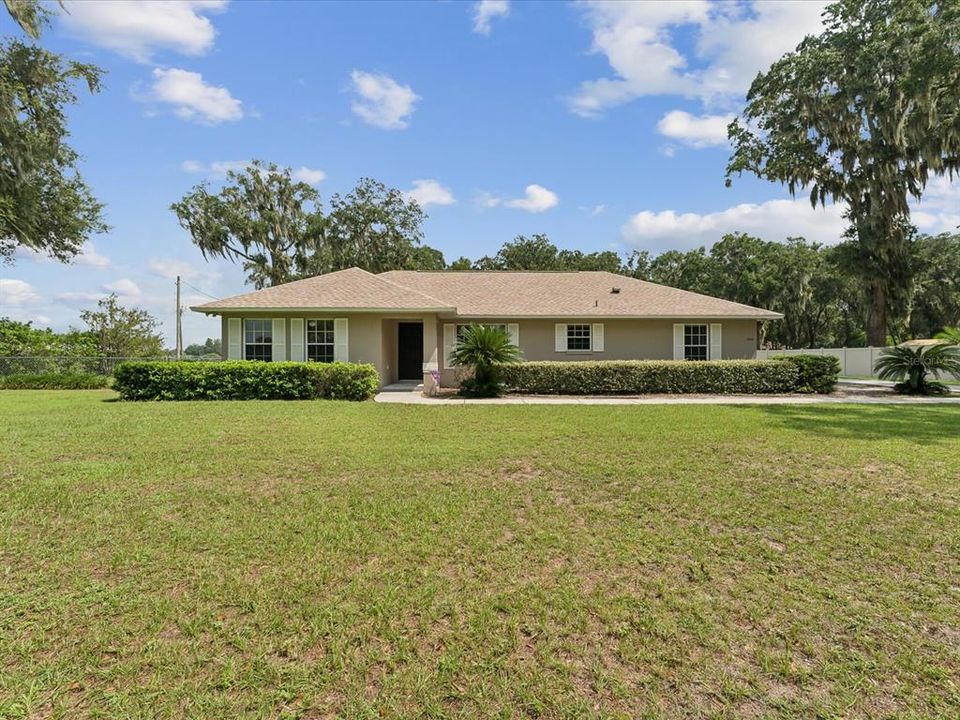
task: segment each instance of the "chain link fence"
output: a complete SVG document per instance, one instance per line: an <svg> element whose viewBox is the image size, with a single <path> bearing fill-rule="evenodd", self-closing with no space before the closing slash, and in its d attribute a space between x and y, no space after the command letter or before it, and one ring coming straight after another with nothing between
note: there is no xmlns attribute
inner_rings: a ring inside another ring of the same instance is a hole
<svg viewBox="0 0 960 720"><path fill-rule="evenodd" d="M118 363L130 360L175 361L175 357L169 356L142 358L110 357L34 356L0 356L0 376L27 374L87 374L110 375ZM182 360L199 362L219 360L219 356L184 356Z"/></svg>

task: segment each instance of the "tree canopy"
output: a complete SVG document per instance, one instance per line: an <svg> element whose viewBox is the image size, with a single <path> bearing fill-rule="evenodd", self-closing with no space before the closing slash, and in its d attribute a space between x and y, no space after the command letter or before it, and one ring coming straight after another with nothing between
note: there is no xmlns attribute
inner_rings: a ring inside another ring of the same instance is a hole
<svg viewBox="0 0 960 720"><path fill-rule="evenodd" d="M43 29L49 22L51 12L48 7L37 0L4 0L4 4L10 16L20 27L26 33L32 38L37 39Z"/></svg>
<svg viewBox="0 0 960 720"><path fill-rule="evenodd" d="M345 197L335 193L326 212L314 187L293 180L290 169L255 161L242 170L228 172L225 186L214 195L206 182L202 183L170 207L206 257L221 257L241 262L248 275L248 281L258 288L355 266L374 272L396 269L435 269L445 267L442 253L421 244L424 213L417 203L406 198L402 192L365 177Z"/></svg>
<svg viewBox="0 0 960 720"><path fill-rule="evenodd" d="M511 242L505 243L494 257L485 256L473 263L473 269L482 270L526 270L533 271L556 270L605 270L619 273L621 266L620 256L615 251L603 251L586 254L578 250L561 250L556 246L543 234L535 234L530 237L519 235Z"/></svg>
<svg viewBox="0 0 960 720"><path fill-rule="evenodd" d="M905 273L910 246L909 197L920 198L931 174L953 176L960 167L960 59L956 38L960 35L960 4L933 0L840 0L826 8L824 32L806 39L753 81L742 117L730 124L729 135L734 147L726 174L747 172L786 185L792 194L807 190L813 206L831 201L845 204L853 244L847 256L861 280L868 298L866 325L870 343L883 344L891 315L903 310L911 280Z"/></svg>
<svg viewBox="0 0 960 720"><path fill-rule="evenodd" d="M44 253L60 261L68 261L79 252L84 242L93 234L107 230L102 217L102 206L93 196L78 170L79 155L68 143L66 109L77 102L74 86L82 83L92 94L99 91L102 71L94 65L66 60L61 56L16 40L7 40L0 43L0 163L0 259L9 260L19 246ZM13 19L32 37L38 37L49 16L48 7L26 0L4 0Z"/></svg>
<svg viewBox="0 0 960 720"><path fill-rule="evenodd" d="M49 328L37 328L30 322L20 322L5 317L0 319L0 357L16 356L23 357L88 357L96 355L96 340L91 333L72 329L64 333L57 333Z"/></svg>
<svg viewBox="0 0 960 720"><path fill-rule="evenodd" d="M80 315L81 320L88 326L89 332L95 341L97 354L103 357L113 358L157 357L163 355L163 338L158 332L159 322L147 311L135 308L126 308L120 305L118 298L114 293L98 302L97 309L83 311Z"/></svg>
<svg viewBox="0 0 960 720"><path fill-rule="evenodd" d="M426 216L418 203L409 199L400 191L370 178L361 178L356 187L345 196L333 195L330 201L330 210L325 215L320 208L311 215L311 251L304 257L303 274L314 275L355 266L375 273L395 269L415 269L416 261L435 263L437 251L418 254L423 235L422 226Z"/></svg>
<svg viewBox="0 0 960 720"><path fill-rule="evenodd" d="M193 240L205 257L221 257L234 261L241 261L249 282L258 288L295 279L309 249L308 229L313 205L320 200L317 191L306 183L294 181L290 169L255 161L242 170L228 172L226 185L216 195L210 192L208 183L201 183L171 207L183 228L189 231Z"/></svg>
<svg viewBox="0 0 960 720"><path fill-rule="evenodd" d="M206 356L210 357L215 356L220 357L222 350L222 342L221 338L208 338L202 343L196 343L188 345L184 350L183 354L189 357L202 357Z"/></svg>

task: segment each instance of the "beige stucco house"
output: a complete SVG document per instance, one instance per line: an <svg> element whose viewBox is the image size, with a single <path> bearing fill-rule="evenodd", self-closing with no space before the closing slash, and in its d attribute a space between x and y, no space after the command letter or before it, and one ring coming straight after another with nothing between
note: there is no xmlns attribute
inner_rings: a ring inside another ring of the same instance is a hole
<svg viewBox="0 0 960 720"><path fill-rule="evenodd" d="M753 358L757 345L759 322L783 317L778 313L605 272L439 272L395 271L373 274L358 268L349 269L251 292L193 307L194 311L221 317L224 354L227 359L345 361L375 364L384 385L407 380L423 381L425 389L431 390L438 376L443 386L456 385L458 375L449 358L459 329L472 323L503 325L527 360L675 359L686 360Z"/></svg>

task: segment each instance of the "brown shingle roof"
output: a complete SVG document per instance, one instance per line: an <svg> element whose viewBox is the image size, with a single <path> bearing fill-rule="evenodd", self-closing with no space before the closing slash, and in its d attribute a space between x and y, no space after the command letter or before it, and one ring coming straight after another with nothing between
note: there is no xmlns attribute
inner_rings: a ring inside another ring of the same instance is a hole
<svg viewBox="0 0 960 720"><path fill-rule="evenodd" d="M709 318L777 319L783 316L778 313L606 272L439 272L391 271L375 275L358 268L348 269L195 306L194 310L211 313L227 310L308 309L437 311L478 318L566 317Z"/></svg>
<svg viewBox="0 0 960 720"><path fill-rule="evenodd" d="M445 300L449 304L457 306L457 315L471 317L594 317L735 318L778 319L781 314L717 298L601 271L569 272L439 272L389 271L379 275L396 283Z"/></svg>
<svg viewBox="0 0 960 720"><path fill-rule="evenodd" d="M339 271L271 287L203 304L192 308L203 313L234 309L281 309L430 310L453 310L453 306L415 290L398 285L386 278L355 267Z"/></svg>

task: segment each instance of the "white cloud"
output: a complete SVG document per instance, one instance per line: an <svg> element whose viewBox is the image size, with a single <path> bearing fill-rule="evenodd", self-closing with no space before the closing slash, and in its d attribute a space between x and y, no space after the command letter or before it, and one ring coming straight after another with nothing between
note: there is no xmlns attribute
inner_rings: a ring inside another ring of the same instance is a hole
<svg viewBox="0 0 960 720"><path fill-rule="evenodd" d="M148 266L152 273L164 278L170 279L174 279L178 276L189 277L193 273L194 269L191 264L181 261L169 259L155 258L149 261Z"/></svg>
<svg viewBox="0 0 960 720"><path fill-rule="evenodd" d="M212 125L239 120L245 116L241 102L232 96L227 88L211 85L204 81L200 73L174 68L165 69L157 68L152 71L153 83L149 93L140 99L150 102L167 104L173 106L174 114L183 119Z"/></svg>
<svg viewBox="0 0 960 720"><path fill-rule="evenodd" d="M593 2L585 5L587 22L593 33L592 52L606 55L615 77L584 82L577 93L569 99L571 111L589 117L597 116L603 110L646 94L686 94L694 88L694 80L685 73L686 58L672 46L670 30L675 26L705 23L708 17L708 5L705 0L679 1L669 3L615 3Z"/></svg>
<svg viewBox="0 0 960 720"><path fill-rule="evenodd" d="M922 199L919 203L913 203L911 219L920 231L932 234L947 232L957 232L960 227L960 181L952 183L945 177L939 177L931 180L928 184Z"/></svg>
<svg viewBox="0 0 960 720"><path fill-rule="evenodd" d="M208 163L195 160L186 160L181 163L181 170L188 173L208 175L212 177L224 178L229 171L239 172L249 166L252 162L248 161L233 160L215 161ZM325 171L304 166L290 170L293 181L316 185L327 177Z"/></svg>
<svg viewBox="0 0 960 720"><path fill-rule="evenodd" d="M385 129L403 129L407 127L416 102L421 98L408 86L401 85L387 75L353 70L351 74L353 89L357 96L351 106L354 113L369 125Z"/></svg>
<svg viewBox="0 0 960 720"><path fill-rule="evenodd" d="M97 269L106 269L112 266L112 262L108 257L97 252L93 242L87 241L82 247L80 252L72 259L72 263ZM53 263L58 261L46 254L20 245L14 252L14 258L26 260L37 263Z"/></svg>
<svg viewBox="0 0 960 720"><path fill-rule="evenodd" d="M113 282L103 285L103 291L110 293L114 293L121 298L131 300L136 300L140 298L142 294L140 287L134 282L127 278L121 278Z"/></svg>
<svg viewBox="0 0 960 720"><path fill-rule="evenodd" d="M97 252L93 242L87 241L83 247L80 253L75 257L73 262L77 264L98 269L106 269L112 266L111 260L108 257Z"/></svg>
<svg viewBox="0 0 960 720"><path fill-rule="evenodd" d="M30 284L22 280L14 279L0 278L0 315L2 315L2 309L9 307L20 307L37 304L41 299Z"/></svg>
<svg viewBox="0 0 960 720"><path fill-rule="evenodd" d="M516 199L505 201L505 206L534 213L543 212L558 205L559 199L555 193L542 186L536 184L526 185L524 197Z"/></svg>
<svg viewBox="0 0 960 720"><path fill-rule="evenodd" d="M726 233L743 232L769 240L782 240L789 236L801 236L809 240L829 245L839 242L847 224L842 217L842 206L834 205L814 210L806 198L772 200L757 204L741 204L720 211L708 213L678 213L672 210L639 212L631 217L621 230L622 239L629 245L656 250L675 249L690 249L701 245L710 246Z"/></svg>
<svg viewBox="0 0 960 720"><path fill-rule="evenodd" d="M708 99L726 96L744 96L757 73L765 70L783 55L793 50L805 36L819 33L823 27L821 15L829 2L825 0L807 0L803 2L792 0L759 0L747 6L753 12L743 13L736 4L719 3L714 7L718 10L701 29L697 50L700 57L708 59L709 65L698 77L698 95Z"/></svg>
<svg viewBox="0 0 960 720"><path fill-rule="evenodd" d="M486 191L479 191L474 198L474 204L479 208L492 208L501 204L502 199Z"/></svg>
<svg viewBox="0 0 960 720"><path fill-rule="evenodd" d="M203 174L220 177L225 176L228 171L240 171L247 167L251 161L230 160L226 161L213 161L209 163L205 163L194 160L185 160L181 165L181 169L185 172L196 174Z"/></svg>
<svg viewBox="0 0 960 720"><path fill-rule="evenodd" d="M404 192L404 195L408 198L414 200L422 207L426 207L430 205L451 205L456 202L455 198L451 190L441 185L438 181L430 179L413 180L413 188Z"/></svg>
<svg viewBox="0 0 960 720"><path fill-rule="evenodd" d="M204 14L223 9L227 4L222 0L113 0L109 2L87 2L68 2L59 17L69 33L73 35L141 62L147 62L156 51L166 49L193 56L204 54L213 47L216 32L211 22Z"/></svg>
<svg viewBox="0 0 960 720"><path fill-rule="evenodd" d="M491 31L493 19L506 17L509 13L510 9L508 0L480 0L474 4L473 23L473 32L483 35L489 35Z"/></svg>
<svg viewBox="0 0 960 720"><path fill-rule="evenodd" d="M181 163L181 169L185 172L198 174L207 172L207 166L200 162L195 160L186 160Z"/></svg>
<svg viewBox="0 0 960 720"><path fill-rule="evenodd" d="M665 136L696 148L701 148L713 145L724 145L727 141L727 127L733 119L734 115L709 115L695 116L681 110L674 110L666 114L657 124L658 131Z"/></svg>
<svg viewBox="0 0 960 720"><path fill-rule="evenodd" d="M211 285L219 281L222 275L219 271L206 267L198 267L188 262L166 258L154 258L149 261L148 266L152 274L173 281L178 275L185 280L207 285Z"/></svg>
<svg viewBox="0 0 960 720"><path fill-rule="evenodd" d="M780 241L792 236L798 236L827 245L833 245L840 241L849 223L842 217L844 206L836 204L814 210L805 196L794 199L777 199L755 204L743 204L708 213L679 213L673 210L643 211L631 216L621 229L621 239L629 245L660 251L673 248L686 250L703 245L710 246L726 233L743 232L768 240ZM951 183L947 178L941 177L930 180L921 202L911 202L911 219L921 233L956 232L960 222L960 182Z"/></svg>
<svg viewBox="0 0 960 720"><path fill-rule="evenodd" d="M646 95L666 94L700 98L711 105L742 98L756 74L796 46L805 35L817 32L821 26L820 14L827 2L817 1L768 0L745 3L709 3L704 0L676 1L667 3L611 3L599 1L586 3L585 19L593 34L592 52L605 55L613 72L612 76L584 82L568 100L572 112L587 117L596 117L605 110ZM676 37L678 28L693 35L696 41L690 48Z"/></svg>
<svg viewBox="0 0 960 720"><path fill-rule="evenodd" d="M313 169L302 166L292 170L292 177L294 181L306 183L310 185L315 185L326 179L326 173L320 169Z"/></svg>
<svg viewBox="0 0 960 720"><path fill-rule="evenodd" d="M590 213L591 217L595 217L605 212L606 208L605 204L597 204L591 208Z"/></svg>
<svg viewBox="0 0 960 720"><path fill-rule="evenodd" d="M69 291L55 295L55 300L64 304L77 306L80 305L88 305L97 302L105 297L104 293L99 293L80 291Z"/></svg>

